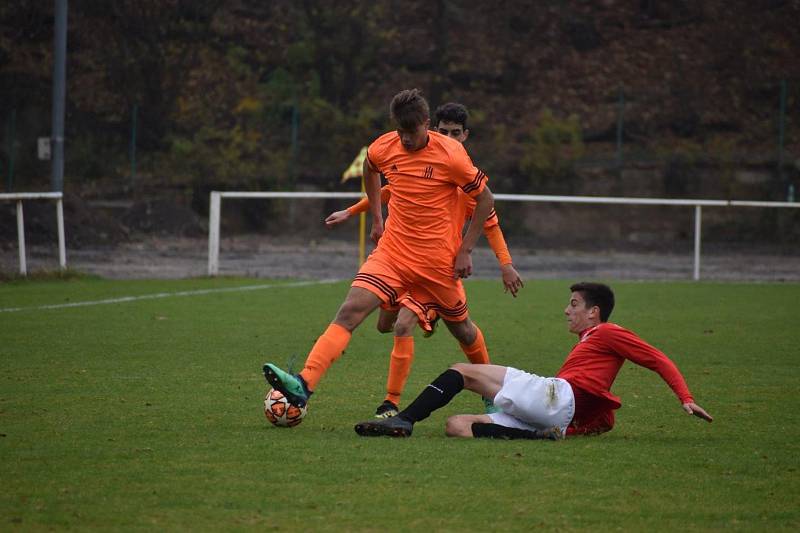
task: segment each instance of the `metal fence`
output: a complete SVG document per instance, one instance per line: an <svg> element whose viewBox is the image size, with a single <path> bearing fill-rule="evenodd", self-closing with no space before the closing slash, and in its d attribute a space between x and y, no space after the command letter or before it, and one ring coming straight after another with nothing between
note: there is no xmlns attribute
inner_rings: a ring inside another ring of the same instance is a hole
<svg viewBox="0 0 800 533"><path fill-rule="evenodd" d="M702 207L717 208L800 208L800 203L790 202L772 202L725 200L645 198L572 196L495 194L495 201L527 202L577 203L588 204L623 204L628 205L694 207L694 243L692 279L699 280L701 276L702 220ZM299 192L261 192L211 191L210 196L208 254L208 275L215 276L219 274L220 227L223 198L236 199L298 199L361 198L361 193Z"/></svg>
<svg viewBox="0 0 800 533"><path fill-rule="evenodd" d="M16 207L17 231L19 255L19 266L20 274L27 275L27 266L25 238L23 201L28 200L40 200L45 199L56 200L56 209L59 255L59 265L62 270L66 268L66 253L63 208L63 195L59 192L41 192L37 193L4 193L0 194L0 201L16 201Z"/></svg>

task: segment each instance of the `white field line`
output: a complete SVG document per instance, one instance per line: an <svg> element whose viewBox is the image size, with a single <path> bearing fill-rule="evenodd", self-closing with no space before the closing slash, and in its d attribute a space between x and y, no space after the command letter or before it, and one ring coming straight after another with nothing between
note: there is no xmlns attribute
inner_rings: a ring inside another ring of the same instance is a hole
<svg viewBox="0 0 800 533"><path fill-rule="evenodd" d="M173 292L167 292L114 298L101 300L77 302L62 304L53 304L29 307L7 308L0 308L0 313L9 313L13 312L47 310L124 303L145 300L223 293L254 291L267 289L300 287L314 285L335 283L342 280L329 279L310 281L296 282L281 284L266 284L210 289L203 289Z"/></svg>

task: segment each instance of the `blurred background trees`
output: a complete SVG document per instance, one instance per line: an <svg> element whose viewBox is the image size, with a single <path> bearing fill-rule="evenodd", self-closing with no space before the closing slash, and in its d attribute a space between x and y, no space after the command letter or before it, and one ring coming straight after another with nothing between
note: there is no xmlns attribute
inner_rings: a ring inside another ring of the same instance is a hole
<svg viewBox="0 0 800 533"><path fill-rule="evenodd" d="M128 197L171 194L188 196L201 213L209 189L338 189L340 175L361 147L390 127L387 118L388 101L401 88L421 87L434 107L452 99L472 109L470 152L501 192L621 194L632 187L638 194L728 196L785 200L789 184L798 182L800 53L800 6L796 1L602 1L558 0L472 3L450 0L396 2L255 0L84 0L69 2L67 119L65 185L66 191ZM0 182L3 190L46 189L50 166L35 157L35 138L49 136L53 23L52 2L17 0L0 5Z"/></svg>

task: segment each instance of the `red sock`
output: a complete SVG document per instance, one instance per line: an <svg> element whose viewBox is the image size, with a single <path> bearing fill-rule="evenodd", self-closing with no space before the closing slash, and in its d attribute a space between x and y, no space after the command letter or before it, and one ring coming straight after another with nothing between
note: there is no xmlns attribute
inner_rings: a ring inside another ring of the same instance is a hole
<svg viewBox="0 0 800 533"><path fill-rule="evenodd" d="M331 323L324 333L320 336L312 348L306 360L304 368L300 373L310 390L315 390L318 383L331 365L342 353L349 343L351 336L351 332L337 324Z"/></svg>
<svg viewBox="0 0 800 533"><path fill-rule="evenodd" d="M387 393L385 399L399 406L400 398L409 374L414 355L414 336L400 337L395 336L394 339L394 346L391 354L388 378L387 379Z"/></svg>
<svg viewBox="0 0 800 533"><path fill-rule="evenodd" d="M473 343L469 346L462 344L460 344L462 350L465 354L470 362L474 364L489 364L490 361L488 352L481 330L475 325L477 333L476 337Z"/></svg>

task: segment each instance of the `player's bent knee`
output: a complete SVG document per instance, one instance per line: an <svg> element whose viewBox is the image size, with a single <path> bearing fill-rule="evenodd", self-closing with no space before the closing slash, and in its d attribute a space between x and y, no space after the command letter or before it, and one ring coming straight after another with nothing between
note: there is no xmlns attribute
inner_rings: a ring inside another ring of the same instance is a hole
<svg viewBox="0 0 800 533"><path fill-rule="evenodd" d="M350 331L354 330L359 325L360 325L372 310L371 308L366 308L362 305L358 303L354 303L345 301L339 309L334 321L338 324Z"/></svg>
<svg viewBox="0 0 800 533"><path fill-rule="evenodd" d="M459 362L451 365L450 368L451 369L456 371L463 375L468 371L470 366L471 366L471 363L467 363Z"/></svg>
<svg viewBox="0 0 800 533"><path fill-rule="evenodd" d="M448 437L473 437L471 428L472 422L471 417L464 415L456 415L448 418L446 423L445 432Z"/></svg>
<svg viewBox="0 0 800 533"><path fill-rule="evenodd" d="M475 327L473 322L468 318L467 318L459 322L445 322L450 332L461 344L470 345L475 342L477 335L477 330Z"/></svg>
<svg viewBox="0 0 800 533"><path fill-rule="evenodd" d="M411 336L414 328L416 324L416 316L413 320L403 319L398 319L394 326L394 331L396 336Z"/></svg>
<svg viewBox="0 0 800 533"><path fill-rule="evenodd" d="M453 370L459 373L462 377L464 384L464 388L469 389L468 384L471 378L470 369L473 365L470 363L455 363L450 366L448 370Z"/></svg>
<svg viewBox="0 0 800 533"><path fill-rule="evenodd" d="M473 381L477 381L481 379L480 371L483 369L479 368L486 365L477 365L470 363L464 363L460 362L452 365L450 368L458 372L463 378L465 388L472 390L470 385Z"/></svg>
<svg viewBox="0 0 800 533"><path fill-rule="evenodd" d="M394 331L394 323L384 322L383 322L379 320L376 326L376 328L379 332L384 334L387 333Z"/></svg>

